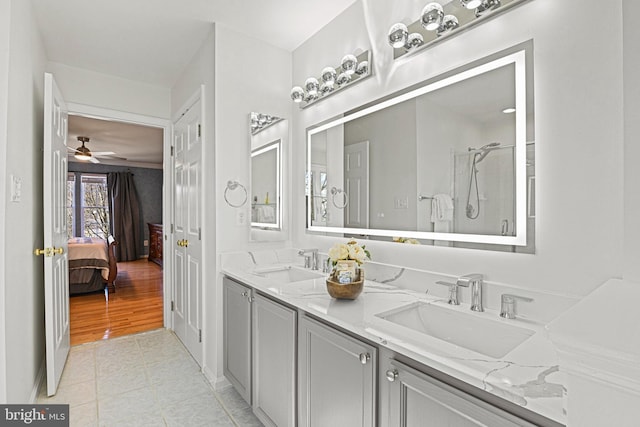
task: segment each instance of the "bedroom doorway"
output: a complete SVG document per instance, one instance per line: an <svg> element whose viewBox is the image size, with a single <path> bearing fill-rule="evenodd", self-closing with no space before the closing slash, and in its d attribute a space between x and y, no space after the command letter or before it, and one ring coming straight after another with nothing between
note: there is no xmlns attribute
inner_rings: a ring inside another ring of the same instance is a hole
<svg viewBox="0 0 640 427"><path fill-rule="evenodd" d="M67 215L75 231L73 236L87 232L93 236L92 230L97 227L102 230L99 214L104 212L95 197L88 197L81 184L85 182L94 190L111 172L131 174L138 194L140 213L140 232L137 256L130 260L117 262L118 272L115 282L115 292L110 292L107 300L103 291L70 295L70 313L71 345L112 338L170 326L167 322L167 295L171 294L166 278L170 276L171 263L164 262L162 266L148 260L151 239L147 223L162 224L166 222L170 193L165 194L167 188L171 188L164 172L166 148L169 144L170 122L160 119L87 106L70 104L68 145L70 149L69 176L73 178L73 183L68 186L77 193L69 198L68 210L75 210L75 216ZM78 162L71 158L75 151L73 141L82 137L90 137L90 142L86 144L89 149L101 153L89 162ZM147 143L150 133L153 133L153 142ZM155 149L155 159L150 154Z"/></svg>

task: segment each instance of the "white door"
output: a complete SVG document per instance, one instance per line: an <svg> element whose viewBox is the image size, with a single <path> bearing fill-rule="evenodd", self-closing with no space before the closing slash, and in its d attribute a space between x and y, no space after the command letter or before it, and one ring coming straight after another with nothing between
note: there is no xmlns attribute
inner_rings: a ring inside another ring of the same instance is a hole
<svg viewBox="0 0 640 427"><path fill-rule="evenodd" d="M66 145L67 131L67 108L59 90L51 74L45 73L44 119L44 163L43 167L44 179L44 250L39 253L44 255L44 269L46 352L47 392L49 396L55 395L70 348L67 236L66 207L67 153Z"/></svg>
<svg viewBox="0 0 640 427"><path fill-rule="evenodd" d="M360 228L369 228L369 141L365 141L358 143L344 146L344 174L346 198L347 202L345 209L345 227Z"/></svg>
<svg viewBox="0 0 640 427"><path fill-rule="evenodd" d="M199 98L174 125L174 187L175 191L174 204L174 234L172 251L174 259L174 279L172 307L174 331L198 363L202 364L202 255L201 232L201 185L202 169L201 165L202 149L201 101Z"/></svg>

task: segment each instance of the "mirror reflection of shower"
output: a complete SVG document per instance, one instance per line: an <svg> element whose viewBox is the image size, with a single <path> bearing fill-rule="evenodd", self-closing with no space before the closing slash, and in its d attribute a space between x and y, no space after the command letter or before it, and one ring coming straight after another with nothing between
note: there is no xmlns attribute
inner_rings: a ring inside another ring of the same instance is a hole
<svg viewBox="0 0 640 427"><path fill-rule="evenodd" d="M478 148L469 147L468 151L473 153L471 164L466 204L466 209L465 209L467 218L474 220L477 219L480 214L480 196L477 176L478 172L477 165L493 150L500 146L500 142L493 142ZM475 191L471 191L474 189L475 187ZM475 206L473 203L475 200Z"/></svg>

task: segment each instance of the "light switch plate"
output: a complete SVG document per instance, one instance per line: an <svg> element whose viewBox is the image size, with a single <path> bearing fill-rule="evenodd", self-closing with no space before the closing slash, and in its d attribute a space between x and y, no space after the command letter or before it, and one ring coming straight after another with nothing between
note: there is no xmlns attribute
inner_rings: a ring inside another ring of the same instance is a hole
<svg viewBox="0 0 640 427"><path fill-rule="evenodd" d="M241 209L236 212L236 225L241 226L245 225L246 223L246 212L243 210Z"/></svg>
<svg viewBox="0 0 640 427"><path fill-rule="evenodd" d="M22 179L22 178L12 175L10 177L11 184L10 199L11 202L15 202L17 203L21 201Z"/></svg>

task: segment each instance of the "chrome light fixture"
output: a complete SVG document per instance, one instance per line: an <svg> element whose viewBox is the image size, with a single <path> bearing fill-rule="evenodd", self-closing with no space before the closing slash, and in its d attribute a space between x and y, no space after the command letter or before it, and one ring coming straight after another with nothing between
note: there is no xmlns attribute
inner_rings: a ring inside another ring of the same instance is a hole
<svg viewBox="0 0 640 427"><path fill-rule="evenodd" d="M475 17L479 17L500 7L501 5L501 1L499 0L483 0L481 4L476 8L475 13Z"/></svg>
<svg viewBox="0 0 640 427"><path fill-rule="evenodd" d="M445 15L443 19L442 24L438 29L437 31L438 35L440 35L444 33L449 32L459 27L459 22L456 16L452 15Z"/></svg>
<svg viewBox="0 0 640 427"><path fill-rule="evenodd" d="M317 79L313 77L309 77L305 82L304 86L308 95L313 97L317 96L319 88L319 83Z"/></svg>
<svg viewBox="0 0 640 427"><path fill-rule="evenodd" d="M469 28L482 22L490 16L494 16L502 13L529 0L466 0L448 1L439 0L428 2L423 8L421 14L417 20L408 25L401 22L393 24L388 32L388 42L394 50L394 60L407 54L416 52L458 33L458 30Z"/></svg>
<svg viewBox="0 0 640 427"><path fill-rule="evenodd" d="M408 33L407 26L401 23L395 23L390 29L388 35L388 40L390 45L395 48L400 48L404 47L407 42Z"/></svg>
<svg viewBox="0 0 640 427"><path fill-rule="evenodd" d="M355 73L358 75L363 75L367 74L369 70L369 66L368 61L363 61L359 63L358 64Z"/></svg>
<svg viewBox="0 0 640 427"><path fill-rule="evenodd" d="M290 96L292 100L303 108L340 90L371 75L371 55L370 51L365 51L361 53L343 55L340 65L334 67L328 66L323 68L318 77L308 77L302 86L295 86L291 89Z"/></svg>
<svg viewBox="0 0 640 427"><path fill-rule="evenodd" d="M417 48L424 44L424 40L423 36L419 33L411 33L408 37L406 47L408 50Z"/></svg>
<svg viewBox="0 0 640 427"><path fill-rule="evenodd" d="M303 101L305 97L305 94L304 89L298 86L294 86L296 87L293 87L290 93L290 95L292 99L295 103L299 103Z"/></svg>
<svg viewBox="0 0 640 427"><path fill-rule="evenodd" d="M343 57L341 62L341 66L344 72L345 73L350 76L355 73L357 66L358 61L357 60L356 56L351 54L348 54Z"/></svg>
<svg viewBox="0 0 640 427"><path fill-rule="evenodd" d="M421 17L421 21L423 28L429 31L436 31L441 25L444 15L444 11L441 5L438 3L433 2L426 5L423 9Z"/></svg>
<svg viewBox="0 0 640 427"><path fill-rule="evenodd" d="M322 70L321 77L322 80L325 85L333 86L335 82L336 76L337 75L336 70L332 67L326 67Z"/></svg>
<svg viewBox="0 0 640 427"><path fill-rule="evenodd" d="M280 121L284 119L266 114L251 112L250 115L250 124L251 134L254 135Z"/></svg>

